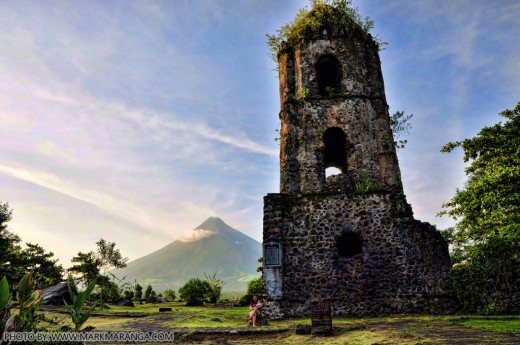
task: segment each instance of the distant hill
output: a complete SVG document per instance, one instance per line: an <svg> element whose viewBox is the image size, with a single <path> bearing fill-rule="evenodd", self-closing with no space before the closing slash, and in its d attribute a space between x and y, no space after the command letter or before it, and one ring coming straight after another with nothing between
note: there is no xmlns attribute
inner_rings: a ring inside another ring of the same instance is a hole
<svg viewBox="0 0 520 345"><path fill-rule="evenodd" d="M191 234L173 242L158 250L148 255L128 263L126 268L110 271L119 278L126 277L125 281L133 284L135 280L145 288L149 283L157 293L169 288L176 291L189 279L195 277L204 278L203 272L210 274L217 272L217 277L225 281L224 291L245 291L247 281L260 275L255 270L259 265L257 260L261 255L261 243L237 230L233 229L217 217L211 217L194 229Z"/></svg>

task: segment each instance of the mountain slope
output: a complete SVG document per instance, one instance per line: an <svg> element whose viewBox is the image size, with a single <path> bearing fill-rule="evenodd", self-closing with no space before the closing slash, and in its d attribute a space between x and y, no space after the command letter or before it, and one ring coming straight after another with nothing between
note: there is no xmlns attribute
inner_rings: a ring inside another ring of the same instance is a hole
<svg viewBox="0 0 520 345"><path fill-rule="evenodd" d="M170 288L176 290L191 278L196 277L204 278L203 272L210 274L217 272L217 277L225 280L224 290L231 291L245 290L248 279L259 274L255 272L259 264L257 260L261 255L261 244L257 241L225 224L220 218L210 217L193 231L191 235L175 241L160 249L148 255L128 263L126 268L111 271L119 278L126 277L125 281L133 284L135 280L144 287L149 284L158 292Z"/></svg>

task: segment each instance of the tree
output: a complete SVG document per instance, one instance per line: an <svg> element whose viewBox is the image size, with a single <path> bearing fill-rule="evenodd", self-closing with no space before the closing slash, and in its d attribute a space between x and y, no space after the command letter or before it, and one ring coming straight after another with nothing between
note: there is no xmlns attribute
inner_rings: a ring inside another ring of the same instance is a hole
<svg viewBox="0 0 520 345"><path fill-rule="evenodd" d="M67 270L70 272L81 275L81 279L88 285L92 280L97 279L98 287L100 289L101 303L101 309L103 306L103 297L104 293L109 294L109 299L114 299L119 290L116 284L110 281L109 277L106 276L106 272L110 269L115 268L125 268L128 258L123 258L119 250L115 248L115 242L107 242L101 238L97 243L96 241L97 248L96 252L91 251L87 253L79 252L77 256L72 258L72 262L78 263ZM101 275L101 271L103 271L103 275Z"/></svg>
<svg viewBox="0 0 520 345"><path fill-rule="evenodd" d="M176 295L174 290L170 289L166 289L162 294L165 299L169 301L174 301L176 299Z"/></svg>
<svg viewBox="0 0 520 345"><path fill-rule="evenodd" d="M50 252L46 253L42 247L37 244L26 243L26 248L21 251L19 261L20 259L19 265L24 267L24 271L27 273L31 273L35 282L36 288L44 288L51 285L57 284L62 281L63 274L64 270L62 266L57 264L58 259L53 260L54 253Z"/></svg>
<svg viewBox="0 0 520 345"><path fill-rule="evenodd" d="M458 190L453 198L442 206L446 209L439 214L446 214L458 220L456 238L457 242L466 242L467 240L480 241L487 240L490 236L515 237L520 237L520 172L520 101L514 110L505 110L499 114L509 120L504 125L500 122L493 126L483 128L476 137L456 142L450 142L442 148L442 152L450 152L457 147L461 147L464 151L464 162L471 164L464 170L469 178L464 189Z"/></svg>
<svg viewBox="0 0 520 345"><path fill-rule="evenodd" d="M100 275L100 269L101 263L94 252L91 251L87 253L78 252L77 256L73 257L71 261L74 263L78 263L68 269L69 272L74 273L80 275L84 283L88 285L89 284Z"/></svg>
<svg viewBox="0 0 520 345"><path fill-rule="evenodd" d="M468 180L463 189L457 190L454 197L443 205L444 209L439 215L448 215L458 221L453 233L454 243L452 258L461 263L452 269L451 276L455 292L463 306L469 310L489 310L488 306L482 304L482 295L493 296L494 291L511 292L515 269L519 264L520 252L520 181L520 101L513 110L506 110L500 113L508 121L483 128L476 137L446 144L441 152L450 152L460 146L464 152L464 162L469 163L465 170ZM503 308L507 309L508 305L503 304Z"/></svg>
<svg viewBox="0 0 520 345"><path fill-rule="evenodd" d="M149 299L147 298L151 297L153 289L151 285L148 285L145 291L145 296L144 294L145 299Z"/></svg>
<svg viewBox="0 0 520 345"><path fill-rule="evenodd" d="M394 139L394 142L396 149L403 149L407 143L406 139L401 140L400 138L403 136L408 135L410 130L411 130L412 126L410 122L414 114L405 115L404 111L397 111L392 115L390 117L390 123Z"/></svg>
<svg viewBox="0 0 520 345"><path fill-rule="evenodd" d="M223 280L217 278L216 275L216 271L211 277L208 273L207 275L204 271L204 274L209 285L209 288L208 297L211 303L216 303L219 299L220 298L222 289L225 283Z"/></svg>
<svg viewBox="0 0 520 345"><path fill-rule="evenodd" d="M142 297L143 292L143 288L140 284L136 283L134 290L135 294L135 296L137 299L141 299Z"/></svg>
<svg viewBox="0 0 520 345"><path fill-rule="evenodd" d="M187 301L186 306L198 306L203 305L204 299L209 291L210 289L209 283L207 281L196 278L192 278L183 286L179 290L179 292L181 299Z"/></svg>
<svg viewBox="0 0 520 345"><path fill-rule="evenodd" d="M19 245L21 239L7 229L7 224L12 218L12 210L9 209L8 203L0 203L0 276L6 276L9 282L14 283L20 280L25 274L30 273L35 282L37 288L41 288L58 283L62 280L63 271L63 267L57 264L58 260L52 260L54 255L52 252L46 253L44 249L37 244L27 243L24 249Z"/></svg>
<svg viewBox="0 0 520 345"><path fill-rule="evenodd" d="M263 279L261 275L260 277L250 280L247 285L247 294L250 296L254 294L261 295L265 294L264 293L263 283Z"/></svg>
<svg viewBox="0 0 520 345"><path fill-rule="evenodd" d="M12 219L12 212L7 202L3 203L0 202L0 277L5 276L9 282L13 283L20 280L24 273L16 269L15 265L19 259L19 253L22 248L18 245L22 240L15 234L9 231L6 224Z"/></svg>
<svg viewBox="0 0 520 345"><path fill-rule="evenodd" d="M123 258L119 250L120 249L115 249L115 242L107 242L102 238L95 244L98 246L96 256L99 260L99 269L105 272L111 269L116 268L125 268L128 258Z"/></svg>

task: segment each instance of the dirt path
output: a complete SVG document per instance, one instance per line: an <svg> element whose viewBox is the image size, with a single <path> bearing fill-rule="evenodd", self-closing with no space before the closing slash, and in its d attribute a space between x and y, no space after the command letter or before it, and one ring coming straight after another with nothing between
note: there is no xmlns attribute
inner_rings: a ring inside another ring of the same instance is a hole
<svg viewBox="0 0 520 345"><path fill-rule="evenodd" d="M334 335L325 337L306 334L296 334L295 327L283 329L268 326L256 328L199 328L195 330L183 328L174 328L168 325L172 318L172 314L155 314L147 317L135 319L120 326L122 330L131 331L159 332L175 332L175 344L317 344L321 345L332 344L370 344L374 345L407 344L422 344L476 345L485 344L520 345L520 335L492 332L469 328L455 323L440 321L410 320L362 322L356 323L334 323Z"/></svg>

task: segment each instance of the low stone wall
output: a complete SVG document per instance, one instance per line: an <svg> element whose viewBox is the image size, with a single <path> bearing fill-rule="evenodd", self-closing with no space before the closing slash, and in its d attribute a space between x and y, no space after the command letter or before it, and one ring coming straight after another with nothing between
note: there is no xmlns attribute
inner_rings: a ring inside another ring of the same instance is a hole
<svg viewBox="0 0 520 345"><path fill-rule="evenodd" d="M264 252L264 280L273 318L308 315L311 301L331 300L334 315L366 316L389 313L414 312L444 313L451 304L448 273L451 266L447 245L438 231L429 224L414 220L411 209L401 193L380 192L360 195L334 194L312 194L300 195L270 194L264 198L264 243L280 244L280 265L270 266L273 254ZM352 242L361 242L358 253Z"/></svg>

